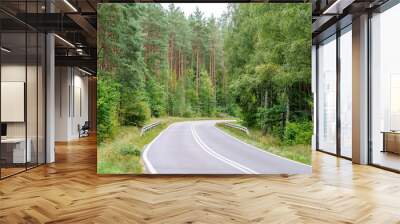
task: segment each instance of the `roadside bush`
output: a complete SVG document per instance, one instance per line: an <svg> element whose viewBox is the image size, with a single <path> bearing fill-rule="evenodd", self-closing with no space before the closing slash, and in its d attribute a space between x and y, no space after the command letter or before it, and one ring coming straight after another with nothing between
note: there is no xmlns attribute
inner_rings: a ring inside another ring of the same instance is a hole
<svg viewBox="0 0 400 224"><path fill-rule="evenodd" d="M147 101L149 104L151 110L152 116L157 117L159 117L165 114L166 110L164 100L165 99L164 90L162 86L153 79L155 78L151 76L147 77L146 85L147 95Z"/></svg>
<svg viewBox="0 0 400 224"><path fill-rule="evenodd" d="M126 156L131 155L135 156L140 157L141 153L140 149L139 149L135 146L131 144L125 144L123 145L119 148L119 150L121 155Z"/></svg>
<svg viewBox="0 0 400 224"><path fill-rule="evenodd" d="M126 104L123 110L122 109L123 119L123 123L124 125L128 125L143 126L146 121L151 118L151 111L149 106L147 103L143 101L138 101L140 102L130 102L127 106Z"/></svg>
<svg viewBox="0 0 400 224"><path fill-rule="evenodd" d="M220 118L224 118L229 116L226 109L220 106L218 106L217 108L216 106L215 117Z"/></svg>
<svg viewBox="0 0 400 224"><path fill-rule="evenodd" d="M312 133L313 131L312 122L306 121L302 121L304 122L289 122L285 128L284 141L285 144L290 145L302 144L307 145L311 144Z"/></svg>
<svg viewBox="0 0 400 224"><path fill-rule="evenodd" d="M274 105L273 107L267 108L263 107L259 108L256 115L257 119L257 125L262 129L264 133L270 133L276 136L282 137L284 131L282 122L284 118L284 114L285 110L284 106L280 105Z"/></svg>
<svg viewBox="0 0 400 224"><path fill-rule="evenodd" d="M111 78L111 74L103 72L99 76L97 87L98 94L97 101L97 125L98 123L97 132L98 132L97 137L98 143L102 142L106 139L112 137L115 130L118 125L118 115L120 94L119 91L119 85Z"/></svg>
<svg viewBox="0 0 400 224"><path fill-rule="evenodd" d="M190 106L187 106L187 107L184 112L183 115L183 117L188 117L186 118L194 117L195 113Z"/></svg>

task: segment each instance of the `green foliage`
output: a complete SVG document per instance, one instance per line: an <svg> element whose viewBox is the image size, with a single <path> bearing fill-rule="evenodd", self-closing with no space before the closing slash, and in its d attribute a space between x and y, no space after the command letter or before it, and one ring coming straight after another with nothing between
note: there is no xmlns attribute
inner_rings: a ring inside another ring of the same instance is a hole
<svg viewBox="0 0 400 224"><path fill-rule="evenodd" d="M150 108L147 102L141 101L138 102L132 101L130 103L126 103L125 107L121 110L121 114L123 119L122 122L123 125L128 125L143 126L146 121L150 118L151 113Z"/></svg>
<svg viewBox="0 0 400 224"><path fill-rule="evenodd" d="M173 111L172 115L173 114L175 116L183 116L183 115L185 112L186 108L185 89L184 83L182 81L178 81L177 85L174 92Z"/></svg>
<svg viewBox="0 0 400 224"><path fill-rule="evenodd" d="M252 84L257 81L256 77L246 74L245 74L231 84L231 91L233 96L235 96L237 105L241 108L241 116L246 126L255 126L257 117L257 106L258 108L257 100L257 96L254 94L255 90L255 86Z"/></svg>
<svg viewBox="0 0 400 224"><path fill-rule="evenodd" d="M97 86L98 84L97 92L98 90L97 97L97 106L98 110L97 115L97 124L98 124L97 128L98 134L97 136L98 142L102 142L103 140L112 136L115 130L118 125L118 118L119 106L118 101L120 96L118 90L120 85L114 81L111 77L110 79L110 74L104 74L98 73L103 78L98 79Z"/></svg>
<svg viewBox="0 0 400 224"><path fill-rule="evenodd" d="M257 117L257 123L262 130L266 133L272 133L275 131L278 131L278 133L273 133L282 137L282 128L284 120L285 112L285 108L281 105L275 105L271 107L265 107L259 108L256 115Z"/></svg>
<svg viewBox="0 0 400 224"><path fill-rule="evenodd" d="M148 103L149 101L151 111L151 115L155 117L159 117L165 114L166 112L165 100L166 98L164 92L163 86L156 82L156 81L153 77L149 77L146 83L146 88Z"/></svg>
<svg viewBox="0 0 400 224"><path fill-rule="evenodd" d="M141 150L136 147L136 146L129 144L126 144L122 145L119 149L120 153L122 156L133 155L139 157L141 156Z"/></svg>
<svg viewBox="0 0 400 224"><path fill-rule="evenodd" d="M186 74L184 82L185 82L185 88L186 109L185 113L186 115L185 117L193 116L197 116L199 113L200 108L199 107L199 98L197 94L196 93L195 76L194 72L190 70Z"/></svg>
<svg viewBox="0 0 400 224"><path fill-rule="evenodd" d="M313 129L312 122L306 121L302 122L289 122L286 127L285 131L284 142L289 145L298 145L296 144L310 145L311 143L311 138L313 133Z"/></svg>
<svg viewBox="0 0 400 224"><path fill-rule="evenodd" d="M98 92L98 109L99 143L110 137L117 126L121 124L140 124L150 117L147 103L144 102L144 76L146 68L143 58L143 36L141 33L142 29L138 19L141 15L141 5L137 4L100 4L98 14L99 23L98 30ZM131 111L133 109L138 111Z"/></svg>
<svg viewBox="0 0 400 224"><path fill-rule="evenodd" d="M207 72L202 72L201 75L200 81L199 102L201 114L203 116L214 116L216 111L216 101L215 96L210 78Z"/></svg>
<svg viewBox="0 0 400 224"><path fill-rule="evenodd" d="M231 4L227 18L227 22L224 28L225 36L224 45L225 59L228 72L231 76L229 84L230 95L234 97L234 101L240 108L240 115L245 125L262 129L264 133L269 133L282 139L287 131L286 127L292 122L311 120L312 100L310 77L311 72L310 51L310 33L311 27L309 21L311 17L310 6L306 4Z"/></svg>

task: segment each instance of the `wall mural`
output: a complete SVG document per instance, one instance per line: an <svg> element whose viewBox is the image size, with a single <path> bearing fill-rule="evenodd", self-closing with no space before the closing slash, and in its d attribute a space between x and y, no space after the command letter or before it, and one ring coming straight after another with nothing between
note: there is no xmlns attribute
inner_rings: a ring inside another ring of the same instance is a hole
<svg viewBox="0 0 400 224"><path fill-rule="evenodd" d="M98 91L97 108L98 174L294 174L311 172L311 140L313 129L312 120L311 61L311 4L263 4L185 3L175 4L135 3L128 4L107 3L98 5Z"/></svg>

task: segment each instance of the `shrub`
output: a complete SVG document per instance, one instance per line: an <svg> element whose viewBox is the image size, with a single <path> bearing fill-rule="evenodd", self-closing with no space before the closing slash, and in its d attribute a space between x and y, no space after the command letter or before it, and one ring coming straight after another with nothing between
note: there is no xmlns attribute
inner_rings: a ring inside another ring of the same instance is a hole
<svg viewBox="0 0 400 224"><path fill-rule="evenodd" d="M190 104L185 110L183 114L183 117L193 117L195 114L191 107L190 108Z"/></svg>
<svg viewBox="0 0 400 224"><path fill-rule="evenodd" d="M269 133L279 137L281 138L284 136L282 136L284 131L283 129L284 115L285 110L284 106L280 105L275 105L269 108L262 107L258 108L257 115L256 113L257 121L257 125L262 129L264 133Z"/></svg>
<svg viewBox="0 0 400 224"><path fill-rule="evenodd" d="M291 122L287 123L287 125L285 129L284 138L284 143L288 145L303 144L307 145L311 144L311 140L313 132L312 122L306 121L302 121L304 122Z"/></svg>
<svg viewBox="0 0 400 224"><path fill-rule="evenodd" d="M122 111L123 117L123 123L124 125L128 125L143 126L145 122L149 119L151 115L151 111L149 105L145 102L144 101L134 102L130 101L124 108Z"/></svg>
<svg viewBox="0 0 400 224"><path fill-rule="evenodd" d="M149 76L146 82L147 100L149 104L151 110L152 116L157 117L159 117L165 114L165 109L166 111L164 100L165 98L163 86L156 82L156 81L153 77Z"/></svg>
<svg viewBox="0 0 400 224"><path fill-rule="evenodd" d="M98 126L97 130L98 134L97 137L98 143L102 142L106 139L112 137L114 131L118 125L118 115L120 94L119 93L119 85L111 78L111 74L103 72L100 72L99 75L97 91L98 91L97 104L97 122Z"/></svg>
<svg viewBox="0 0 400 224"><path fill-rule="evenodd" d="M122 145L119 149L120 154L124 156L132 155L135 156L140 157L141 153L141 152L138 148L131 144L126 144Z"/></svg>

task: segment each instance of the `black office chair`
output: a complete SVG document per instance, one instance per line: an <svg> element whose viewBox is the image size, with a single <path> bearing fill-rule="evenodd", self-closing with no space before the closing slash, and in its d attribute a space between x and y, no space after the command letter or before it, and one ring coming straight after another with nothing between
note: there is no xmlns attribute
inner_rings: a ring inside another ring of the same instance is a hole
<svg viewBox="0 0 400 224"><path fill-rule="evenodd" d="M79 134L79 138L84 137L85 137L89 136L89 132L90 126L89 121L85 121L84 125L80 127L79 123L78 126Z"/></svg>

